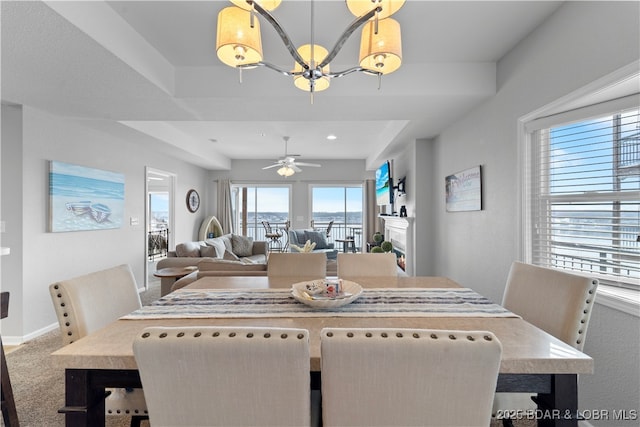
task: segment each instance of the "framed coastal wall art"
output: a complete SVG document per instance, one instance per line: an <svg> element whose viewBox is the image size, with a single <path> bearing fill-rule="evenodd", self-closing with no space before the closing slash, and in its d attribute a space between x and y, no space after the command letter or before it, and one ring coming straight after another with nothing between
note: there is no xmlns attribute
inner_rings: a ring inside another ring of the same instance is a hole
<svg viewBox="0 0 640 427"><path fill-rule="evenodd" d="M50 161L49 180L49 232L65 232L87 230L98 230L119 228L123 225L124 211L125 179L124 175L119 173L56 161Z"/></svg>
<svg viewBox="0 0 640 427"><path fill-rule="evenodd" d="M446 200L446 212L472 211L477 211L482 209L482 187L481 166L477 166L472 168L464 170L448 176L445 178Z"/></svg>

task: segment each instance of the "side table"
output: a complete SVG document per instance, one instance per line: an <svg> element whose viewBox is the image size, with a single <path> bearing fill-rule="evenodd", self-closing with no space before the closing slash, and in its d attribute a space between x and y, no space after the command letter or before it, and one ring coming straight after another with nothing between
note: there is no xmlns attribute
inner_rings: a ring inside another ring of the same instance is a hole
<svg viewBox="0 0 640 427"><path fill-rule="evenodd" d="M153 273L155 277L159 277L161 280L161 296L164 296L170 292L171 288L175 281L193 272L198 270L198 268L194 266L189 266L187 267L171 267L165 268L158 270Z"/></svg>

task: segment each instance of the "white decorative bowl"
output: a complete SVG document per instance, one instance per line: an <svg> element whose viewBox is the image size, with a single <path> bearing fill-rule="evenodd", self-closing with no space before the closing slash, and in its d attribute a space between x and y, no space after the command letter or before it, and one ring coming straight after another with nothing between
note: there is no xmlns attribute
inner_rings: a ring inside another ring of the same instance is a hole
<svg viewBox="0 0 640 427"><path fill-rule="evenodd" d="M293 284L291 292L294 299L309 306L316 308L330 308L339 307L350 303L357 299L362 292L362 287L358 284L354 282L346 280L342 280L342 290L339 296L334 298L322 295L312 295L307 292L307 285L311 282L318 282L316 281L306 281Z"/></svg>

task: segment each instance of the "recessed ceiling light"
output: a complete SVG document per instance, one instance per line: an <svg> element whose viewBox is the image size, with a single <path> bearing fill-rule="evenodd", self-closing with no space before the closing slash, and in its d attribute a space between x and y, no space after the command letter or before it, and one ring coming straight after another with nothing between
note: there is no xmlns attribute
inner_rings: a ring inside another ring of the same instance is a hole
<svg viewBox="0 0 640 427"><path fill-rule="evenodd" d="M327 136L326 139L331 140L336 140L337 138L337 136L333 134L331 134Z"/></svg>

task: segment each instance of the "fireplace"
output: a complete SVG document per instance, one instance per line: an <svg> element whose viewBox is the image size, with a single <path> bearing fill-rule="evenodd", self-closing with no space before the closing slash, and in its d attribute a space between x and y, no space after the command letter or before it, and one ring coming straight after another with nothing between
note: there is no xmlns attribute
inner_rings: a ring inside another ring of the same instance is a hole
<svg viewBox="0 0 640 427"><path fill-rule="evenodd" d="M413 247L413 218L406 217L386 216L380 216L384 221L384 232L385 240L390 241L398 258L398 265L410 276L414 276Z"/></svg>

